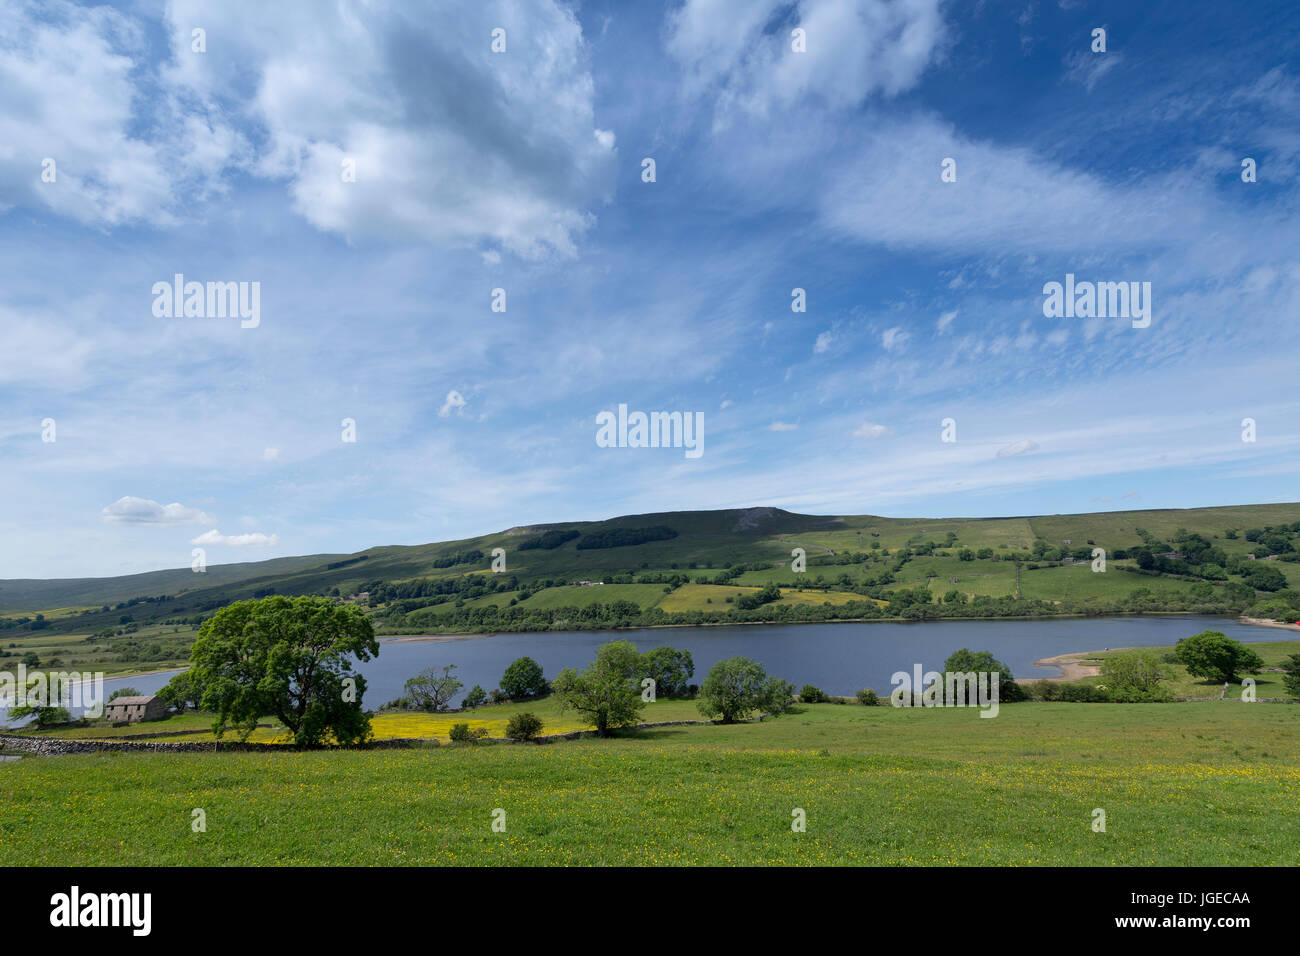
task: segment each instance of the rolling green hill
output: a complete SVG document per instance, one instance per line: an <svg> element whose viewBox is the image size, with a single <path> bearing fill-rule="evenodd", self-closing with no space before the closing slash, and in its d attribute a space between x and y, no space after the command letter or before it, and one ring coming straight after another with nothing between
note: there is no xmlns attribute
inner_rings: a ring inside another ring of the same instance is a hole
<svg viewBox="0 0 1300 956"><path fill-rule="evenodd" d="M83 607L115 603L146 595L174 594L199 587L209 588L255 579L271 578L345 559L350 556L320 554L306 556L279 558L256 562L209 566L201 579L189 568L162 570L115 577L69 579L0 579L0 613L46 610L63 607Z"/></svg>
<svg viewBox="0 0 1300 956"><path fill-rule="evenodd" d="M380 632L516 630L758 620L820 620L850 616L903 618L1179 611L1239 613L1264 604L1300 608L1300 503L1067 515L934 519L801 515L772 507L631 515L595 522L565 522L513 528L468 539L413 546L380 546L350 555L316 555L210 567L202 575L182 568L113 578L0 581L0 635L12 658L37 639L70 659L78 642L93 646L96 663L172 660L183 652L194 626L229 602L272 594L325 595L357 600L370 610ZM1107 549L1107 574L1091 572L1092 548ZM791 570L793 548L807 551L806 573ZM505 549L505 573L492 573L492 551ZM604 587L581 587L581 581L604 582ZM765 584L784 589L762 596Z"/></svg>

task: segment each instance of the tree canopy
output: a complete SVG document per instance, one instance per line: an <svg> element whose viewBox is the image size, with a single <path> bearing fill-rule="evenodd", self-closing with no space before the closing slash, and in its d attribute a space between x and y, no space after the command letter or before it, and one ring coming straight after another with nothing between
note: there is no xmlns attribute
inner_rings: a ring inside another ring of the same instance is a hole
<svg viewBox="0 0 1300 956"><path fill-rule="evenodd" d="M1238 674L1258 672L1264 665L1262 659L1252 650L1218 631L1208 630L1179 641L1175 648L1177 658L1187 669L1189 674L1218 682L1234 681Z"/></svg>
<svg viewBox="0 0 1300 956"><path fill-rule="evenodd" d="M781 679L768 676L761 664L746 657L737 656L720 661L711 668L700 689L699 711L706 717L718 717L724 724L746 719L754 711L765 711L775 715L788 711L794 695L794 686Z"/></svg>
<svg viewBox="0 0 1300 956"><path fill-rule="evenodd" d="M524 656L512 662L505 671L499 685L502 692L512 699L518 700L538 696L544 693L547 687L542 668L532 657Z"/></svg>
<svg viewBox="0 0 1300 956"><path fill-rule="evenodd" d="M641 656L634 644L628 641L616 641L599 646L594 662L581 672L566 667L552 682L552 688L563 707L574 710L590 719L601 736L606 736L611 728L636 724L644 703L640 695Z"/></svg>
<svg viewBox="0 0 1300 956"><path fill-rule="evenodd" d="M943 673L990 673L999 675L998 685L999 701L1004 702L1023 700L1026 696L1022 688L1015 680L1009 667L987 651L973 652L966 648L962 648L949 656L945 662ZM946 680L944 692L946 695Z"/></svg>
<svg viewBox="0 0 1300 956"><path fill-rule="evenodd" d="M274 715L287 727L299 745L318 745L331 736L343 745L368 739L371 723L360 707L366 681L353 671L353 661L368 661L380 651L369 619L359 607L337 604L326 598L273 596L228 605L203 624L191 652L193 679L203 687L202 705L215 714L214 731L219 737L232 727L246 740L261 716Z"/></svg>
<svg viewBox="0 0 1300 956"><path fill-rule="evenodd" d="M407 680L404 686L405 695L419 708L430 711L441 711L446 709L455 695L464 684L452 675L455 665L448 665L441 668L431 667L420 672L417 676Z"/></svg>
<svg viewBox="0 0 1300 956"><path fill-rule="evenodd" d="M654 648L642 655L643 676L654 680L656 697L671 697L685 694L694 671L693 658L688 650L680 650L667 646Z"/></svg>
<svg viewBox="0 0 1300 956"><path fill-rule="evenodd" d="M1100 670L1102 676L1113 690L1124 692L1150 693L1158 688L1161 682L1171 676L1171 672L1157 652L1148 650L1134 650L1112 654L1103 661Z"/></svg>

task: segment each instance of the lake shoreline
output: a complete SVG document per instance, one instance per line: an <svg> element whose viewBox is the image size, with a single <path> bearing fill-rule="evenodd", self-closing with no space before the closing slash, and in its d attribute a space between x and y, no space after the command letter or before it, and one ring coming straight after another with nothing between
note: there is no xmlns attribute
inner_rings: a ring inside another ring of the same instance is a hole
<svg viewBox="0 0 1300 956"><path fill-rule="evenodd" d="M949 622L1018 621L1102 620L1129 617L1219 617L1244 623L1270 625L1262 620L1190 611L1152 611L1097 615L1083 614L1039 615L985 617L979 616L963 617L951 616L918 620L905 618L841 618L826 620L794 621L737 621L600 627L596 628L566 628L563 630L620 631L633 631L692 628L759 626L792 626L859 623L904 624L928 624ZM547 634L547 630L521 630L454 632L439 634L393 634L377 637L380 643L404 641L437 641L489 637L507 634ZM1289 627L1296 630L1300 629L1291 625L1271 625Z"/></svg>
<svg viewBox="0 0 1300 956"><path fill-rule="evenodd" d="M862 623L925 624L951 622L994 621L1047 621L1093 619L1104 620L1119 617L1221 617L1246 625L1286 629L1300 633L1300 626L1252 618L1227 615L1201 615L1194 612L1151 612L1143 614L1111 615L1088 615L1084 614L1012 617L953 617L916 621L899 618L878 618L842 619L826 621L763 621L652 625L633 627L592 629L610 631L649 631L665 629L758 626L787 626L819 624ZM397 634L377 637L379 644L418 643L435 643L479 639L511 634L531 634L546 635L549 631L492 631L482 632L401 635ZM1096 675L1085 664L1075 677L1066 677L1063 658L1092 654L1096 650L1069 653L1035 661L1035 665L1060 667L1063 674L1052 677L1017 678L1018 681L1046 680L1056 682ZM108 676L104 680L115 680L185 671L188 667L159 669Z"/></svg>
<svg viewBox="0 0 1300 956"><path fill-rule="evenodd" d="M1072 652L1034 661L1034 667L1057 667L1060 672L1057 676L1047 677L1028 677L1016 678L1016 683L1027 684L1041 681L1055 683L1071 682L1085 677L1096 676L1100 674L1100 665L1083 663L1094 651Z"/></svg>

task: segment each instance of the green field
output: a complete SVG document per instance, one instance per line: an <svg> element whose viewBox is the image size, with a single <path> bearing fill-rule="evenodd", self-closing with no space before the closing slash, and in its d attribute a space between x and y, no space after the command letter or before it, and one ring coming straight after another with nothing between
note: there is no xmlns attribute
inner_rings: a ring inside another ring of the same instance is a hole
<svg viewBox="0 0 1300 956"><path fill-rule="evenodd" d="M640 731L621 739L387 751L194 754L113 754L26 759L0 764L0 865L466 864L859 864L1298 865L1300 828L1294 808L1300 787L1300 707L1222 703L1154 705L1004 704L997 719L981 719L976 710L810 705L776 720L730 726L679 726ZM207 832L190 831L194 808L206 811ZM806 811L807 832L791 832L793 809ZM1091 830L1095 807L1106 812L1106 833ZM490 829L496 808L506 811L506 833Z"/></svg>
<svg viewBox="0 0 1300 956"><path fill-rule="evenodd" d="M1257 698L1285 698L1289 696L1282 681L1281 668L1286 658L1294 654L1300 654L1300 641L1246 643L1264 661L1265 669L1257 674L1246 675L1255 681L1255 694ZM1175 697L1220 697L1224 683L1190 676L1184 666L1173 661L1165 661L1173 676L1162 685ZM1124 648L1077 655L1079 662L1100 664L1108 657L1124 653ZM1225 698L1240 700L1242 691L1242 681L1229 682ZM1142 649L1153 651L1163 656L1172 655L1172 647L1152 647ZM1082 678L1080 682L1094 684L1105 683L1104 676Z"/></svg>
<svg viewBox="0 0 1300 956"><path fill-rule="evenodd" d="M740 595L754 595L761 589L756 586L738 586L686 584L667 595L663 595L657 606L668 612L715 610L723 610ZM827 603L838 605L856 601L870 600L860 595L849 592L783 590L779 603L802 604L816 604Z"/></svg>
<svg viewBox="0 0 1300 956"><path fill-rule="evenodd" d="M0 670L13 671L25 654L36 653L41 669L101 671L106 677L187 666L189 659L189 649L197 633L197 626L146 624L134 632L119 639L97 639L87 634L56 631L19 632L11 631L0 635Z"/></svg>

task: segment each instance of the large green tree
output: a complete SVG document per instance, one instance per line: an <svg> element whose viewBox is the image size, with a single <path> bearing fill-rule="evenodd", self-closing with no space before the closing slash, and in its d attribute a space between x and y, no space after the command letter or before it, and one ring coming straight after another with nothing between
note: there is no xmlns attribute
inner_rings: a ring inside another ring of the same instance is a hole
<svg viewBox="0 0 1300 956"><path fill-rule="evenodd" d="M944 664L943 673L986 673L998 675L998 694L999 702L1007 702L1023 700L1026 696L1022 688L1015 680L1009 667L987 651L973 652L966 648L962 648L949 656ZM943 683L943 694L946 694L946 678Z"/></svg>
<svg viewBox="0 0 1300 956"><path fill-rule="evenodd" d="M430 711L441 711L446 709L457 692L463 687L463 683L451 675L456 665L447 665L440 669L434 667L425 669L416 676L406 681L404 687L405 693L418 708Z"/></svg>
<svg viewBox="0 0 1300 956"><path fill-rule="evenodd" d="M654 680L656 697L671 697L685 694L694 671L693 659L689 651L664 646L651 649L642 656L643 676Z"/></svg>
<svg viewBox="0 0 1300 956"><path fill-rule="evenodd" d="M542 667L530 657L525 656L517 659L508 666L501 679L499 686L503 693L515 701L538 696L544 693L547 687Z"/></svg>
<svg viewBox="0 0 1300 956"><path fill-rule="evenodd" d="M574 710L588 718L601 736L606 736L611 728L636 724L644 703L640 697L641 657L634 644L628 641L615 641L598 647L594 662L580 673L573 668L565 668L552 682L552 689L563 707Z"/></svg>
<svg viewBox="0 0 1300 956"><path fill-rule="evenodd" d="M717 662L710 670L700 688L700 698L697 707L704 716L712 718L717 717L725 724L744 719L757 710L777 714L785 712L793 698L793 686L784 680L769 677L759 663L743 656L737 656Z"/></svg>
<svg viewBox="0 0 1300 956"><path fill-rule="evenodd" d="M193 669L188 669L176 675L162 688L157 692L157 696L179 713L183 713L187 708L198 710L202 705L203 689L195 679Z"/></svg>
<svg viewBox="0 0 1300 956"><path fill-rule="evenodd" d="M319 745L332 737L343 745L367 740L371 725L361 706L366 681L353 671L354 661L368 661L380 651L369 619L357 606L337 604L326 598L276 596L230 604L203 624L191 652L193 678L204 688L202 706L215 714L214 731L219 738L231 727L245 740L263 715L279 717L299 745Z"/></svg>
<svg viewBox="0 0 1300 956"><path fill-rule="evenodd" d="M1193 636L1180 640L1175 648L1176 657L1187 669L1189 674L1218 682L1234 681L1239 673L1254 673L1262 669L1265 663L1253 650L1217 631L1207 630Z"/></svg>

